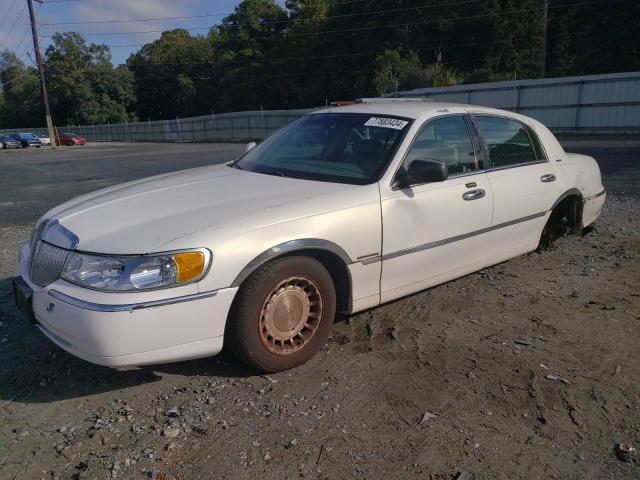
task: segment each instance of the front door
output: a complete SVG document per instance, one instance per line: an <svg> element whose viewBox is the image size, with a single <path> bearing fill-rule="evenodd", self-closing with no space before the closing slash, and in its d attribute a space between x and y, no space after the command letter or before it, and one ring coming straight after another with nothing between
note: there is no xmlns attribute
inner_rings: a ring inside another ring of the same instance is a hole
<svg viewBox="0 0 640 480"><path fill-rule="evenodd" d="M412 161L420 159L436 160L447 163L450 177L442 182L417 185L401 189L395 189L381 185L383 235L381 289L381 301L385 302L432 286L481 268L485 265L489 244L489 232L492 221L493 196L487 175L479 169L479 147L470 134L470 120L465 114L440 117L428 120L416 136L400 168L407 168Z"/></svg>

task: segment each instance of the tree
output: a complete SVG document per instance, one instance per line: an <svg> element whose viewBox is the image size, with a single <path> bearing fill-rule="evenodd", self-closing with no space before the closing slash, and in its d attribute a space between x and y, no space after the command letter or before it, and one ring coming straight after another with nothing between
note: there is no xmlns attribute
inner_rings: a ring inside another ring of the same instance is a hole
<svg viewBox="0 0 640 480"><path fill-rule="evenodd" d="M135 80L135 90L138 101L137 111L140 118L162 119L210 113L212 108L210 104L211 92L213 51L211 47L211 37L193 36L183 29L177 29L163 33L159 39L143 46L140 51L130 56L127 62L127 68L133 73Z"/></svg>
<svg viewBox="0 0 640 480"><path fill-rule="evenodd" d="M462 83L465 78L453 69L443 63L441 54L437 55L436 62L428 65L423 65L415 52L409 52L406 56L402 56L398 50L387 50L376 59L377 67L374 76L373 82L378 95L399 90L408 90L418 88L450 86Z"/></svg>
<svg viewBox="0 0 640 480"><path fill-rule="evenodd" d="M264 106L268 108L277 108L282 104L283 90L280 82L286 72L281 70L281 63L277 59L287 54L283 49L284 36L289 26L289 19L285 10L271 0L245 0L236 7L234 13L224 18L217 30L218 34L213 40L214 57L217 80L217 103L220 110L254 110Z"/></svg>
<svg viewBox="0 0 640 480"><path fill-rule="evenodd" d="M53 44L46 49L44 64L53 117L55 122L62 125L70 124L117 123L136 118L132 112L135 101L132 73L122 68L112 68L110 51L106 45L88 44L78 33L55 33L52 38Z"/></svg>
<svg viewBox="0 0 640 480"><path fill-rule="evenodd" d="M44 124L44 115L41 105L40 88L36 70L30 67L26 67L22 61L13 53L5 50L0 55L0 81L3 85L0 106L0 125L6 128L17 128L23 126L40 126Z"/></svg>

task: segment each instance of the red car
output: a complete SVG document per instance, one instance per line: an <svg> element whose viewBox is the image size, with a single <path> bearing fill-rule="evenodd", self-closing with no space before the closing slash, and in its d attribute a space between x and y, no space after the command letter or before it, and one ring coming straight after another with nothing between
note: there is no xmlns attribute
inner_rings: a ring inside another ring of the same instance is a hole
<svg viewBox="0 0 640 480"><path fill-rule="evenodd" d="M70 133L63 133L58 136L56 140L57 145L73 146L76 145L86 145L86 139L76 134Z"/></svg>

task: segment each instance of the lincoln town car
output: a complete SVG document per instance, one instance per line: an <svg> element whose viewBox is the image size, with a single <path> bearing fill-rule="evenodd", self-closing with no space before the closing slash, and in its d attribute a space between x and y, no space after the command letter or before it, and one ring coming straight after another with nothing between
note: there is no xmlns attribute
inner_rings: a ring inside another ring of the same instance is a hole
<svg viewBox="0 0 640 480"><path fill-rule="evenodd" d="M15 300L40 331L61 348L89 362L114 367L142 365L214 356L224 347L247 364L266 373L292 368L310 359L327 342L336 316L353 314L446 282L547 245L560 235L582 231L599 217L606 197L595 159L566 152L551 132L539 121L511 112L477 106L445 103L379 101L322 109L300 117L230 163L203 167L137 180L85 195L51 209L37 222L31 240L19 251L19 276L14 279Z"/></svg>

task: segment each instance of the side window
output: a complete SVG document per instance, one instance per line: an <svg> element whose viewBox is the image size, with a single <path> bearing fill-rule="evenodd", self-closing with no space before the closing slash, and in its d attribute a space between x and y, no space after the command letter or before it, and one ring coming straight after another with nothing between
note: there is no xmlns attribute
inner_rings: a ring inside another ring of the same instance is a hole
<svg viewBox="0 0 640 480"><path fill-rule="evenodd" d="M490 157L489 161L491 167L500 167L536 161L537 157L529 135L524 126L519 122L499 117L477 116L475 119L482 133L484 140L488 147Z"/></svg>
<svg viewBox="0 0 640 480"><path fill-rule="evenodd" d="M450 175L476 170L475 154L470 135L467 125L463 117L446 117L433 121L417 135L406 157L406 165L417 159L428 159L441 161L447 164Z"/></svg>
<svg viewBox="0 0 640 480"><path fill-rule="evenodd" d="M541 142L539 138L532 128L527 125L527 131L531 140L532 140L537 160L547 160L545 152Z"/></svg>

